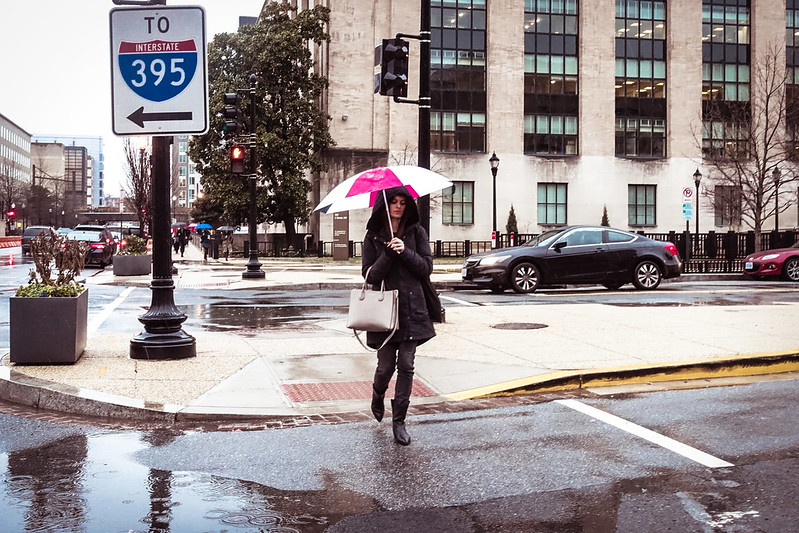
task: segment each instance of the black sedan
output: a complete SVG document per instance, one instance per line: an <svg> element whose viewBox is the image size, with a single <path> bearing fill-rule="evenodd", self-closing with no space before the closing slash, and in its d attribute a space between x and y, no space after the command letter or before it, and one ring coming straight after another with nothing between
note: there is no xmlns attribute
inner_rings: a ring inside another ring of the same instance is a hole
<svg viewBox="0 0 799 533"><path fill-rule="evenodd" d="M111 234L107 231L94 231L76 230L65 235L68 239L81 241L86 243L88 247L86 258L86 264L96 263L102 267L112 263L115 245Z"/></svg>
<svg viewBox="0 0 799 533"><path fill-rule="evenodd" d="M471 283L498 293L510 288L519 293L530 293L542 286L565 284L600 284L610 289L616 289L631 281L638 289L648 290L655 289L663 279L679 277L681 269L681 261L676 246L668 242L657 241L634 233L602 226L570 226L544 232L534 239L520 246L494 250L469 257L462 268L462 278L464 282Z"/></svg>

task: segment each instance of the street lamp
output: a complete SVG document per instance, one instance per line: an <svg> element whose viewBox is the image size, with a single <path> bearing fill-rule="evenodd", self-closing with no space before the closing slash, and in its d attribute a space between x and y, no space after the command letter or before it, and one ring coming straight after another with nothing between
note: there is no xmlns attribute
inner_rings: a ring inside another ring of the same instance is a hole
<svg viewBox="0 0 799 533"><path fill-rule="evenodd" d="M775 190L775 231L779 236L779 206L778 201L780 178L781 180L781 171L776 165L772 173L772 177L774 182Z"/></svg>
<svg viewBox="0 0 799 533"><path fill-rule="evenodd" d="M696 241L695 246L698 251L699 244L699 193L700 183L702 178L702 174L697 167L693 176L696 189L696 196L695 201L696 209L695 218L696 216L695 225L695 237Z"/></svg>
<svg viewBox="0 0 799 533"><path fill-rule="evenodd" d="M495 247L498 240L497 236L496 207L496 178L500 160L494 151L489 159L491 171L493 178L493 195L492 228L493 234L495 241Z"/></svg>

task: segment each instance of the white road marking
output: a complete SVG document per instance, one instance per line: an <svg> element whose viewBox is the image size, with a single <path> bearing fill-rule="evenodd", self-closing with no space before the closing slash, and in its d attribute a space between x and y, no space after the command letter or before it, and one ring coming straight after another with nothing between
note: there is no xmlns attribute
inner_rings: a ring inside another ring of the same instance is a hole
<svg viewBox="0 0 799 533"><path fill-rule="evenodd" d="M611 414L587 405L575 400L556 400L555 402L575 410L651 442L710 468L730 467L734 465L682 443Z"/></svg>
<svg viewBox="0 0 799 533"><path fill-rule="evenodd" d="M107 306L96 316L93 319L87 326L87 334L90 338L94 335L102 324L110 315L127 297L134 289L134 287L126 287L112 303Z"/></svg>
<svg viewBox="0 0 799 533"><path fill-rule="evenodd" d="M440 299L448 301L466 306L473 306L477 307L481 305L479 304L456 298L450 296L440 295Z"/></svg>

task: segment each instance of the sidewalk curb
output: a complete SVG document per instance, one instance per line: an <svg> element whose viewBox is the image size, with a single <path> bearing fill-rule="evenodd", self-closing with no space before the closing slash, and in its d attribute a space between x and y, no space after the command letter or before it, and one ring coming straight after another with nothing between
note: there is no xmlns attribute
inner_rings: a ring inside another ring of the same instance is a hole
<svg viewBox="0 0 799 533"><path fill-rule="evenodd" d="M441 396L443 404L450 410L457 410L458 402L464 402L463 409L471 409L471 404L465 401L547 392L565 392L596 387L659 382L753 376L799 371L799 350L715 358L690 362L622 367L580 371L559 371ZM224 413L205 413L188 410L187 406L164 404L150 404L142 400L77 388L28 376L0 365L0 399L34 408L51 410L63 413L101 418L172 424L183 423L214 423L240 421L253 421L260 422L301 420L305 423L338 423L371 419L360 411L349 411L296 415Z"/></svg>
<svg viewBox="0 0 799 533"><path fill-rule="evenodd" d="M753 376L799 371L799 350L714 358L703 360L672 363L574 371L557 371L447 395L445 397L451 400L458 400L504 396L537 392L549 392L597 387L683 380L716 379L714 378Z"/></svg>

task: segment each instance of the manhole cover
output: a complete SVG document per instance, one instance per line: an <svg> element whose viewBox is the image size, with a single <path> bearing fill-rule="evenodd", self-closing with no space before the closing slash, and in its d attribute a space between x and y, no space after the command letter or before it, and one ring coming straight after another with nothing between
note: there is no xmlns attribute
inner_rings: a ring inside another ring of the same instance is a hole
<svg viewBox="0 0 799 533"><path fill-rule="evenodd" d="M496 329L507 330L523 330L540 329L548 327L546 324L532 323L502 323L491 326Z"/></svg>

